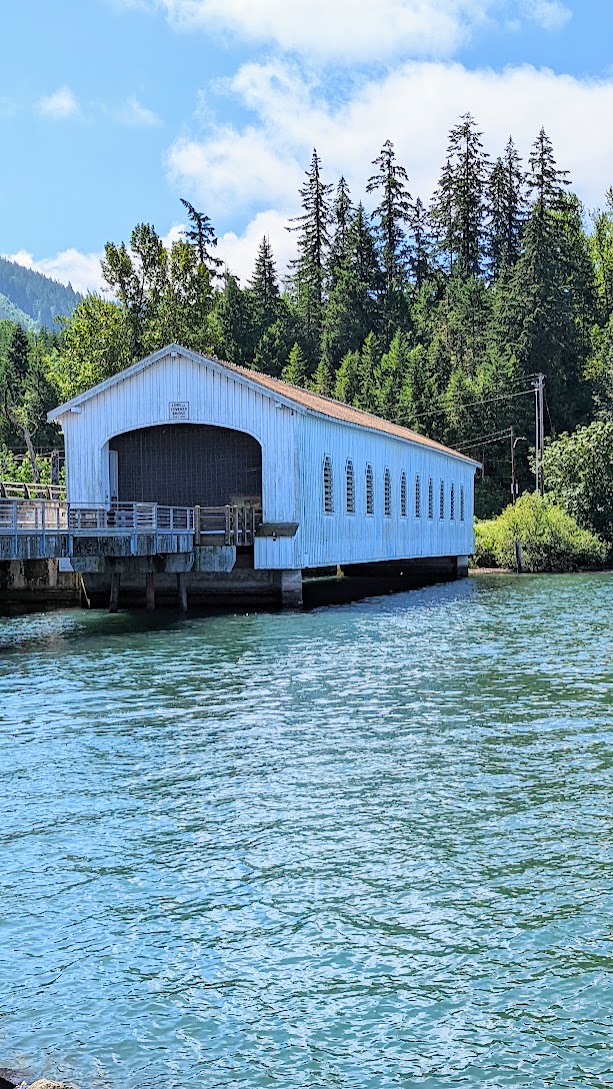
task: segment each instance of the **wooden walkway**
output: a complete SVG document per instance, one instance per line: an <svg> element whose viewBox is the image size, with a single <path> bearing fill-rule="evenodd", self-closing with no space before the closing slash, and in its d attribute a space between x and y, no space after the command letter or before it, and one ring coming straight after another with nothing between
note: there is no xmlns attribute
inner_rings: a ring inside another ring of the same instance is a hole
<svg viewBox="0 0 613 1089"><path fill-rule="evenodd" d="M252 546L262 513L256 508L243 506L205 507L172 507L149 503L118 503L108 508L73 504L53 498L1 498L0 503L0 560L68 558L86 548L90 556L141 556L188 552L202 545L247 547Z"/></svg>

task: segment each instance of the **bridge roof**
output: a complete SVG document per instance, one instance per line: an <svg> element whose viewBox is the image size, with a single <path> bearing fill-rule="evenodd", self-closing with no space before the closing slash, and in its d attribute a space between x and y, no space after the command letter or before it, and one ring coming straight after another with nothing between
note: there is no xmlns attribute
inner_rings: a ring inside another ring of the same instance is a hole
<svg viewBox="0 0 613 1089"><path fill-rule="evenodd" d="M208 356L200 354L176 344L171 344L159 350L108 379L85 391L48 413L48 420L53 421L113 386L133 376L174 352L188 358L197 364L231 372L241 379L265 390L278 401L302 408L306 414L313 413L366 429L386 434L399 439L430 448L478 467L479 462L417 432L329 397L295 386L274 377Z"/></svg>

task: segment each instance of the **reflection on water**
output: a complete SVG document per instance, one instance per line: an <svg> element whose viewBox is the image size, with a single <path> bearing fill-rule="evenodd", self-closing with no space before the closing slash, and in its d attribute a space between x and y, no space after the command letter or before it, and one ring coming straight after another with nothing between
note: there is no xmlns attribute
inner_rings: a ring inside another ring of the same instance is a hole
<svg viewBox="0 0 613 1089"><path fill-rule="evenodd" d="M187 618L69 611L0 620L1 785L0 1063L74 1080L82 1087L219 1086L384 1089L415 1084L437 1089L453 1086L611 1086L613 1078L610 1047L612 714L611 575L544 578L487 577L310 613Z"/></svg>

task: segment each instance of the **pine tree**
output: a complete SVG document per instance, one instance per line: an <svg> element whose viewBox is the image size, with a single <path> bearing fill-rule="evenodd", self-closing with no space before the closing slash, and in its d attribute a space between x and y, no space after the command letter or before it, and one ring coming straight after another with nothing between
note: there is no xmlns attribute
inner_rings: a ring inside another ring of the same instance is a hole
<svg viewBox="0 0 613 1089"><path fill-rule="evenodd" d="M283 369L282 377L284 381L294 386L301 387L305 386L307 377L306 362L302 350L297 342L292 347L289 356L287 366Z"/></svg>
<svg viewBox="0 0 613 1089"><path fill-rule="evenodd" d="M252 299L254 316L262 329L270 325L274 321L280 295L273 252L268 238L263 236L260 243L252 277L248 284Z"/></svg>
<svg viewBox="0 0 613 1089"><path fill-rule="evenodd" d="M361 374L361 360L359 351L349 351L342 360L337 372L333 393L335 399L349 405L356 404L359 395Z"/></svg>
<svg viewBox="0 0 613 1089"><path fill-rule="evenodd" d="M418 292L423 285L433 274L432 250L433 246L430 231L428 212L420 197L411 206L408 223L410 238L408 249L408 260L410 272Z"/></svg>
<svg viewBox="0 0 613 1089"><path fill-rule="evenodd" d="M343 357L350 351L360 349L368 333L377 323L377 303L381 285L381 276L376 253L375 242L361 203L357 209L347 233L345 260L339 270L336 282L325 305L322 325L321 354L330 370L335 371Z"/></svg>
<svg viewBox="0 0 613 1089"><path fill-rule="evenodd" d="M491 279L496 280L503 271L513 269L520 255L522 235L526 214L525 177L520 157L511 138L509 138L503 156L497 159L491 171L487 189L489 217L487 252L489 260Z"/></svg>
<svg viewBox="0 0 613 1089"><path fill-rule="evenodd" d="M318 355L324 298L326 257L329 245L330 209L329 204L331 185L323 182L321 175L321 163L316 150L314 149L306 183L300 188L303 213L291 221L295 225L287 228L298 233L298 257L292 264L293 271L291 281L296 308L303 327L305 341L313 360Z"/></svg>
<svg viewBox="0 0 613 1089"><path fill-rule="evenodd" d="M408 260L408 251L404 227L410 220L412 211L411 196L408 187L408 176L405 168L397 163L393 143L388 139L384 144L379 155L372 163L379 171L369 178L366 189L368 193L380 192L380 201L373 212L373 217L377 222L377 230L384 287L383 312L383 332L388 344L395 328L403 321L403 294L406 283L406 272Z"/></svg>
<svg viewBox="0 0 613 1089"><path fill-rule="evenodd" d="M487 155L484 151L481 137L471 113L462 115L459 123L450 131L447 159L432 206L432 216L436 225L441 251L447 255L448 271L453 271L455 263L460 274L466 276L479 276L482 270L484 254L484 243L485 191L489 168Z"/></svg>
<svg viewBox="0 0 613 1089"><path fill-rule="evenodd" d="M221 275L219 270L223 265L223 261L210 252L211 248L216 248L218 241L214 229L208 216L196 210L194 206L184 198L180 198L181 202L187 210L188 218L191 225L184 233L185 238L193 248L199 262L207 268L212 279Z"/></svg>
<svg viewBox="0 0 613 1089"><path fill-rule="evenodd" d="M563 202L564 187L570 186L569 171L557 169L552 143L542 127L529 155L529 169L527 177L528 189L533 198L533 216L542 226L551 221L549 215L561 209Z"/></svg>
<svg viewBox="0 0 613 1089"><path fill-rule="evenodd" d="M332 232L328 262L328 291L333 290L337 279L346 262L348 254L348 245L351 225L354 213L349 188L344 177L340 177L331 211L331 228Z"/></svg>

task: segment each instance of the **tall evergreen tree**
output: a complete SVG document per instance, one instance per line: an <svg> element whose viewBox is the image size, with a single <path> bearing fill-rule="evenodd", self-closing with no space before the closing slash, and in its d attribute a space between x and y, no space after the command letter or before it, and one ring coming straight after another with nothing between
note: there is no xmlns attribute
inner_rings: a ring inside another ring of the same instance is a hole
<svg viewBox="0 0 613 1089"><path fill-rule="evenodd" d="M376 222L384 287L383 313L384 335L388 343L393 333L393 329L401 320L403 293L405 288L408 252L404 226L409 222L412 210L411 197L408 187L408 176L404 167L397 163L392 141L386 140L378 156L373 162L378 171L369 178L366 189L368 193L377 192L381 197L373 212L373 218Z"/></svg>
<svg viewBox="0 0 613 1089"><path fill-rule="evenodd" d="M199 262L207 268L211 279L221 275L219 271L223 265L223 261L211 252L211 248L216 248L218 241L214 229L208 216L196 210L194 206L184 198L179 198L186 209L190 225L184 232L184 237L193 248Z"/></svg>
<svg viewBox="0 0 613 1089"><path fill-rule="evenodd" d="M526 213L525 177L520 156L511 138L509 138L503 155L497 159L492 168L487 188L487 195L489 218L487 252L491 279L496 280L503 271L513 269L520 255L522 234Z"/></svg>
<svg viewBox="0 0 613 1089"><path fill-rule="evenodd" d="M266 328L273 323L277 315L280 295L273 252L268 238L263 236L260 243L252 277L248 284L252 302L252 309L260 337Z"/></svg>
<svg viewBox="0 0 613 1089"><path fill-rule="evenodd" d="M471 113L465 113L450 132L446 163L434 198L431 214L436 225L441 251L447 256L448 272L453 271L455 263L460 274L477 276L481 273L484 259L485 211L486 184L489 170L487 153L484 152L481 137Z"/></svg>
<svg viewBox="0 0 613 1089"><path fill-rule="evenodd" d="M328 262L328 292L332 290L341 271L345 264L347 257L350 229L354 213L349 188L343 175L339 181L331 211L331 238Z"/></svg>
<svg viewBox="0 0 613 1089"><path fill-rule="evenodd" d="M533 217L542 225L551 223L550 214L561 209L565 189L570 183L567 170L558 169L553 150L552 142L542 127L532 147L529 159L529 170L527 176L527 184L533 200Z"/></svg>
<svg viewBox="0 0 613 1089"><path fill-rule="evenodd" d="M297 312L303 327L305 340L308 345L312 361L318 356L325 285L325 266L329 243L331 185L323 181L321 175L321 161L314 148L306 183L301 188L302 214L291 221L295 225L287 228L298 233L298 258L291 263L293 270L291 280Z"/></svg>
<svg viewBox="0 0 613 1089"><path fill-rule="evenodd" d="M409 234L408 255L409 269L417 290L420 291L423 285L433 274L433 266L432 253L433 249L428 212L419 196L411 206L408 221Z"/></svg>

